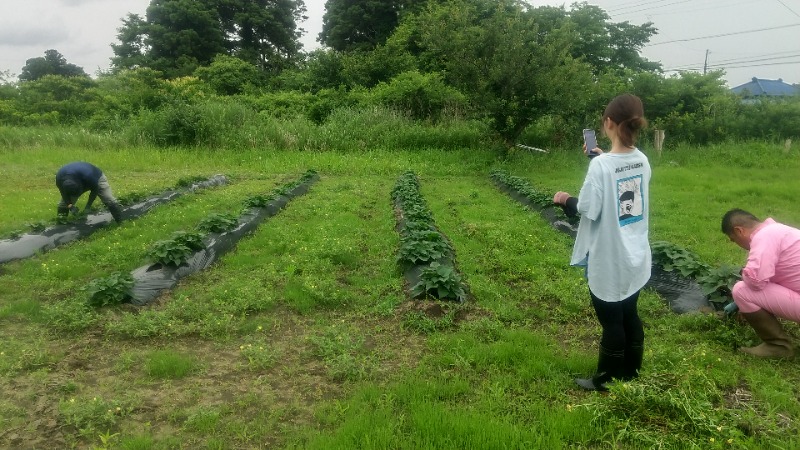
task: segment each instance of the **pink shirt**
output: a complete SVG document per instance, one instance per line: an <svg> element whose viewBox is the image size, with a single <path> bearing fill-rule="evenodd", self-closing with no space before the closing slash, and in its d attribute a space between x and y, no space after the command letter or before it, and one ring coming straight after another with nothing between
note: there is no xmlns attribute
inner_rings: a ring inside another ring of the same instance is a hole
<svg viewBox="0 0 800 450"><path fill-rule="evenodd" d="M744 282L752 289L761 290L769 283L774 283L800 293L800 230L777 222L768 217L764 222L755 229L751 236L750 249L746 265L742 273Z"/></svg>

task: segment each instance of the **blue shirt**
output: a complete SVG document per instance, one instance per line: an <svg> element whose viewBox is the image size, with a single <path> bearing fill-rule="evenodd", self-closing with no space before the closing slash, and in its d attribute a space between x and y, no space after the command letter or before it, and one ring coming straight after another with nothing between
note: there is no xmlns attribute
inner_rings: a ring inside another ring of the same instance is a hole
<svg viewBox="0 0 800 450"><path fill-rule="evenodd" d="M95 190L99 188L98 183L99 178L103 175L102 171L97 167L87 162L74 162L63 166L58 171L56 175L56 185L60 190L65 180L70 179L78 183L84 187L84 192L91 190Z"/></svg>
<svg viewBox="0 0 800 450"><path fill-rule="evenodd" d="M74 204L80 195L88 191L93 193L86 207L90 207L99 189L98 182L103 173L98 167L86 162L74 162L65 165L59 169L56 175L56 185L60 192L64 203L69 204ZM65 180L74 181L79 187L80 192L67 192L63 189Z"/></svg>

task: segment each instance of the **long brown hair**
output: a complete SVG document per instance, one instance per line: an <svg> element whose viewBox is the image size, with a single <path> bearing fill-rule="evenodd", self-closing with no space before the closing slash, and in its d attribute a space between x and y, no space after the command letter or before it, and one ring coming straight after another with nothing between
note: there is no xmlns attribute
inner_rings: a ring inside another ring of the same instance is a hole
<svg viewBox="0 0 800 450"><path fill-rule="evenodd" d="M644 117L643 105L640 98L632 94L623 94L614 98L607 106L603 115L603 120L609 118L618 126L618 130L617 134L622 144L628 147L634 146L640 130L647 126L647 121Z"/></svg>

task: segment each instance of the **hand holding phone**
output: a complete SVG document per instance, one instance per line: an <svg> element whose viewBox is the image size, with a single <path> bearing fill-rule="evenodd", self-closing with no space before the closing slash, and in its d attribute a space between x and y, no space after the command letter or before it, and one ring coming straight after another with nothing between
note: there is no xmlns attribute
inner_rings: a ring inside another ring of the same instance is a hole
<svg viewBox="0 0 800 450"><path fill-rule="evenodd" d="M597 156L598 153L594 152L593 150L598 147L596 137L595 131L591 129L584 129L583 132L584 142L587 156L590 158Z"/></svg>

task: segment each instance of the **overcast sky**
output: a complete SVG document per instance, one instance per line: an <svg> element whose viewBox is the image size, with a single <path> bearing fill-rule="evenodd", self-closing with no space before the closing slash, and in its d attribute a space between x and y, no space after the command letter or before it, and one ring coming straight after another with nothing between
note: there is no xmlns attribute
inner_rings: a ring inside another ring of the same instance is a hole
<svg viewBox="0 0 800 450"><path fill-rule="evenodd" d="M636 25L650 21L660 30L643 52L648 59L661 62L665 69L686 69L702 71L708 50L708 68L725 68L727 84L731 87L748 82L753 77L772 79L780 78L789 83L800 83L800 0L602 0L589 2L606 10L614 22L628 21ZM116 35L122 19L129 13L144 15L150 0L0 0L0 72L8 71L13 75L19 74L27 59L44 56L46 50L55 49L65 57L68 63L76 64L91 74L108 69L113 55L110 44L117 42ZM321 29L325 0L306 0L308 20L300 25L307 31L302 40L306 51L317 47L316 38ZM572 2L528 0L531 5L568 5Z"/></svg>

